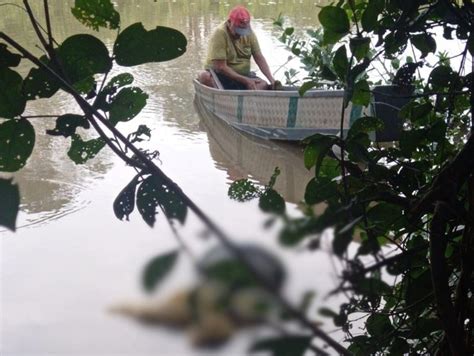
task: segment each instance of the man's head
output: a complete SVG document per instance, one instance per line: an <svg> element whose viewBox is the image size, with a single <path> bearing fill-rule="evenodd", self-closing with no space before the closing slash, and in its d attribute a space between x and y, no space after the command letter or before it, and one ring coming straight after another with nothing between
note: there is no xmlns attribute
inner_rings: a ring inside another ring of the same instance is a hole
<svg viewBox="0 0 474 356"><path fill-rule="evenodd" d="M251 18L249 11L245 7L241 6L236 6L230 11L229 16L229 22L232 29L237 35L242 36L246 36L251 33L250 22L250 16Z"/></svg>

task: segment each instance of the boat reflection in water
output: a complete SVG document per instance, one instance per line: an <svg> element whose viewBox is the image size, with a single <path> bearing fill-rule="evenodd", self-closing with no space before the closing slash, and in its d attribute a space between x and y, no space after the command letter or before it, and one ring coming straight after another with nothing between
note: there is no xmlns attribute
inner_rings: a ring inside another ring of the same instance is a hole
<svg viewBox="0 0 474 356"><path fill-rule="evenodd" d="M254 137L238 131L205 109L199 99L195 98L194 104L200 116L202 128L207 132L210 152L212 157L216 163L216 167L227 172L228 178L232 181L244 178L255 180L262 184L267 184L277 166L281 172L277 179L274 187L284 198L288 202L297 203L303 200L306 186L309 181L314 175L313 171L307 170L304 165L303 156L303 147L296 143L275 142Z"/></svg>

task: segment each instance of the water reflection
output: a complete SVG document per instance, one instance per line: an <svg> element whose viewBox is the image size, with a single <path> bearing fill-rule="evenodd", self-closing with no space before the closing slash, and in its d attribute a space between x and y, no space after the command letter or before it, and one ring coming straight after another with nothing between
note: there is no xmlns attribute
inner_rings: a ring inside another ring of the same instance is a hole
<svg viewBox="0 0 474 356"><path fill-rule="evenodd" d="M274 171L275 167L279 168L281 172L276 181L275 188L288 202L299 203L304 197L304 192L307 182L314 176L312 172L305 169L303 160L302 149L301 145L279 143L268 140L257 139L242 133L231 127L226 123L203 108L199 101L195 99L195 107L200 112L202 128L207 132L210 153L216 164L216 168L226 171L229 180L234 181L238 179L247 178L256 180L262 184L267 184Z"/></svg>

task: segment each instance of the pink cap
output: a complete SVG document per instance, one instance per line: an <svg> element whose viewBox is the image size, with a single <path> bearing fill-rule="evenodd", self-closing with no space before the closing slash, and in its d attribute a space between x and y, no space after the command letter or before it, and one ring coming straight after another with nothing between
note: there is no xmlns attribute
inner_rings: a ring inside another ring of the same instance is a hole
<svg viewBox="0 0 474 356"><path fill-rule="evenodd" d="M235 25L235 29L238 34L243 36L247 35L251 32L250 25L250 19L251 17L249 11L244 7L239 5L235 7L230 11L229 16L229 20L234 27Z"/></svg>

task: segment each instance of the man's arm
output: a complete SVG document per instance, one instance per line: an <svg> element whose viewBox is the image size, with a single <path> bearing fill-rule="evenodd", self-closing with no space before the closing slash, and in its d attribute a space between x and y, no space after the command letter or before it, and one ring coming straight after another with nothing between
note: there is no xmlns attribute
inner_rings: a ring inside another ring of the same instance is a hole
<svg viewBox="0 0 474 356"><path fill-rule="evenodd" d="M275 79L274 79L267 62L265 58L261 52L258 52L253 54L254 59L257 65L261 71L269 81L271 86L273 86L275 82Z"/></svg>
<svg viewBox="0 0 474 356"><path fill-rule="evenodd" d="M213 67L213 69L217 72L227 76L228 77L243 84L249 89L253 90L257 89L256 84L256 80L254 80L245 76L239 74L231 68L226 64L226 60L214 60L212 61Z"/></svg>

